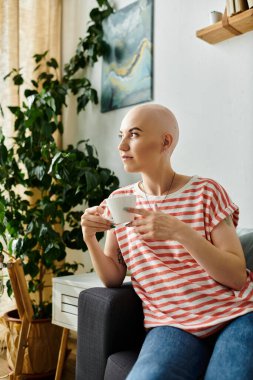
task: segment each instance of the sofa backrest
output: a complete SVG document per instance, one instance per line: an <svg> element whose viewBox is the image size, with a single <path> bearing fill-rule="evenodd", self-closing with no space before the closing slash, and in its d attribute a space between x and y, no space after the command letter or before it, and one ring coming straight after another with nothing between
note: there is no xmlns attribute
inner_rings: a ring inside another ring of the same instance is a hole
<svg viewBox="0 0 253 380"><path fill-rule="evenodd" d="M246 261L246 267L252 271L253 271L253 229L252 232L247 232L243 234L238 233L242 246L244 253Z"/></svg>

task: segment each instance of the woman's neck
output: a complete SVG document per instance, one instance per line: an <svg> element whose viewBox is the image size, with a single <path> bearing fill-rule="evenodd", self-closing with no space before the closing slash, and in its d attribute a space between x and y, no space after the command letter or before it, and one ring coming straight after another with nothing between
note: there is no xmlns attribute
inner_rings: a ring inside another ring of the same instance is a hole
<svg viewBox="0 0 253 380"><path fill-rule="evenodd" d="M153 195L162 195L172 191L173 190L176 177L176 174L170 166L167 170L161 170L157 171L154 173L150 174L144 173L146 174L142 174L142 181L140 185L141 189L148 194Z"/></svg>

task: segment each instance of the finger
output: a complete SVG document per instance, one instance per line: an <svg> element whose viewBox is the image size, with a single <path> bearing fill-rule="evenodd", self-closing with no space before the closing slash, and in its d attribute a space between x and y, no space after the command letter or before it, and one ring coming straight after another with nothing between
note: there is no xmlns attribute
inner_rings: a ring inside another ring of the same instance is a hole
<svg viewBox="0 0 253 380"><path fill-rule="evenodd" d="M143 225L139 227L135 227L135 231L142 236L148 233L149 233L149 229L148 226L143 226Z"/></svg>
<svg viewBox="0 0 253 380"><path fill-rule="evenodd" d="M85 211L86 214L93 214L102 215L104 212L104 208L101 206L92 206L94 207L87 208Z"/></svg>
<svg viewBox="0 0 253 380"><path fill-rule="evenodd" d="M99 232L103 232L111 230L111 227L109 226L84 226L86 230L93 231L96 233Z"/></svg>
<svg viewBox="0 0 253 380"><path fill-rule="evenodd" d="M126 207L125 210L126 211L130 213L132 213L144 216L150 215L150 212L144 209L138 208L134 208Z"/></svg>
<svg viewBox="0 0 253 380"><path fill-rule="evenodd" d="M103 224L97 223L86 221L81 224L82 228L93 228L99 230L105 230L110 229L114 227L114 225L110 224Z"/></svg>
<svg viewBox="0 0 253 380"><path fill-rule="evenodd" d="M135 218L133 222L132 220L132 226L137 226L135 227L147 225L149 223L148 218L144 218L138 217L139 218Z"/></svg>
<svg viewBox="0 0 253 380"><path fill-rule="evenodd" d="M81 216L81 220L90 220L95 221L108 222L108 219L104 218L104 217L97 214L91 213L86 213L86 212Z"/></svg>
<svg viewBox="0 0 253 380"><path fill-rule="evenodd" d="M109 219L104 218L96 214L88 214L84 213L81 217L81 225L85 226L90 222L95 223L98 225L103 226L103 225L111 227L114 226L111 220Z"/></svg>
<svg viewBox="0 0 253 380"><path fill-rule="evenodd" d="M148 233L142 234L140 234L140 238L145 241L150 241L154 240L154 236L153 238L149 232Z"/></svg>
<svg viewBox="0 0 253 380"><path fill-rule="evenodd" d="M93 214L83 214L83 215L81 218L81 224L84 226L95 226L102 227L102 226L109 227L107 226L111 227L112 223L108 220L99 216L97 216Z"/></svg>

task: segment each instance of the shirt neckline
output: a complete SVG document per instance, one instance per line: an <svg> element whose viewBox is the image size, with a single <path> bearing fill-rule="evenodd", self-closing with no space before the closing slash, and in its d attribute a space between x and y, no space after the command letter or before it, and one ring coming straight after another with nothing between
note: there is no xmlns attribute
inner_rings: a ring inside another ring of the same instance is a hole
<svg viewBox="0 0 253 380"><path fill-rule="evenodd" d="M167 195L166 199L173 197L178 194L181 193L191 186L191 185L198 177L197 175L193 175L185 185L184 185L176 191L171 193ZM134 184L134 188L135 192L145 198L146 198L145 192L140 189L139 184L142 182L140 181L139 181ZM148 194L148 198L151 200L160 200L164 199L164 195L152 195Z"/></svg>

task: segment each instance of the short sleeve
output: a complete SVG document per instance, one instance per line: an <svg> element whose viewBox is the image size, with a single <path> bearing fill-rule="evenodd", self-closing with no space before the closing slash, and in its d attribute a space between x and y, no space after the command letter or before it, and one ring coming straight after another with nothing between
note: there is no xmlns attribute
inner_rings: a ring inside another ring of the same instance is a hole
<svg viewBox="0 0 253 380"><path fill-rule="evenodd" d="M233 203L225 189L220 185L216 182L212 181L211 185L212 191L212 195L210 204L209 217L209 223L210 233L214 227L227 217L231 215L235 228L238 224L239 216L239 209L237 205Z"/></svg>

